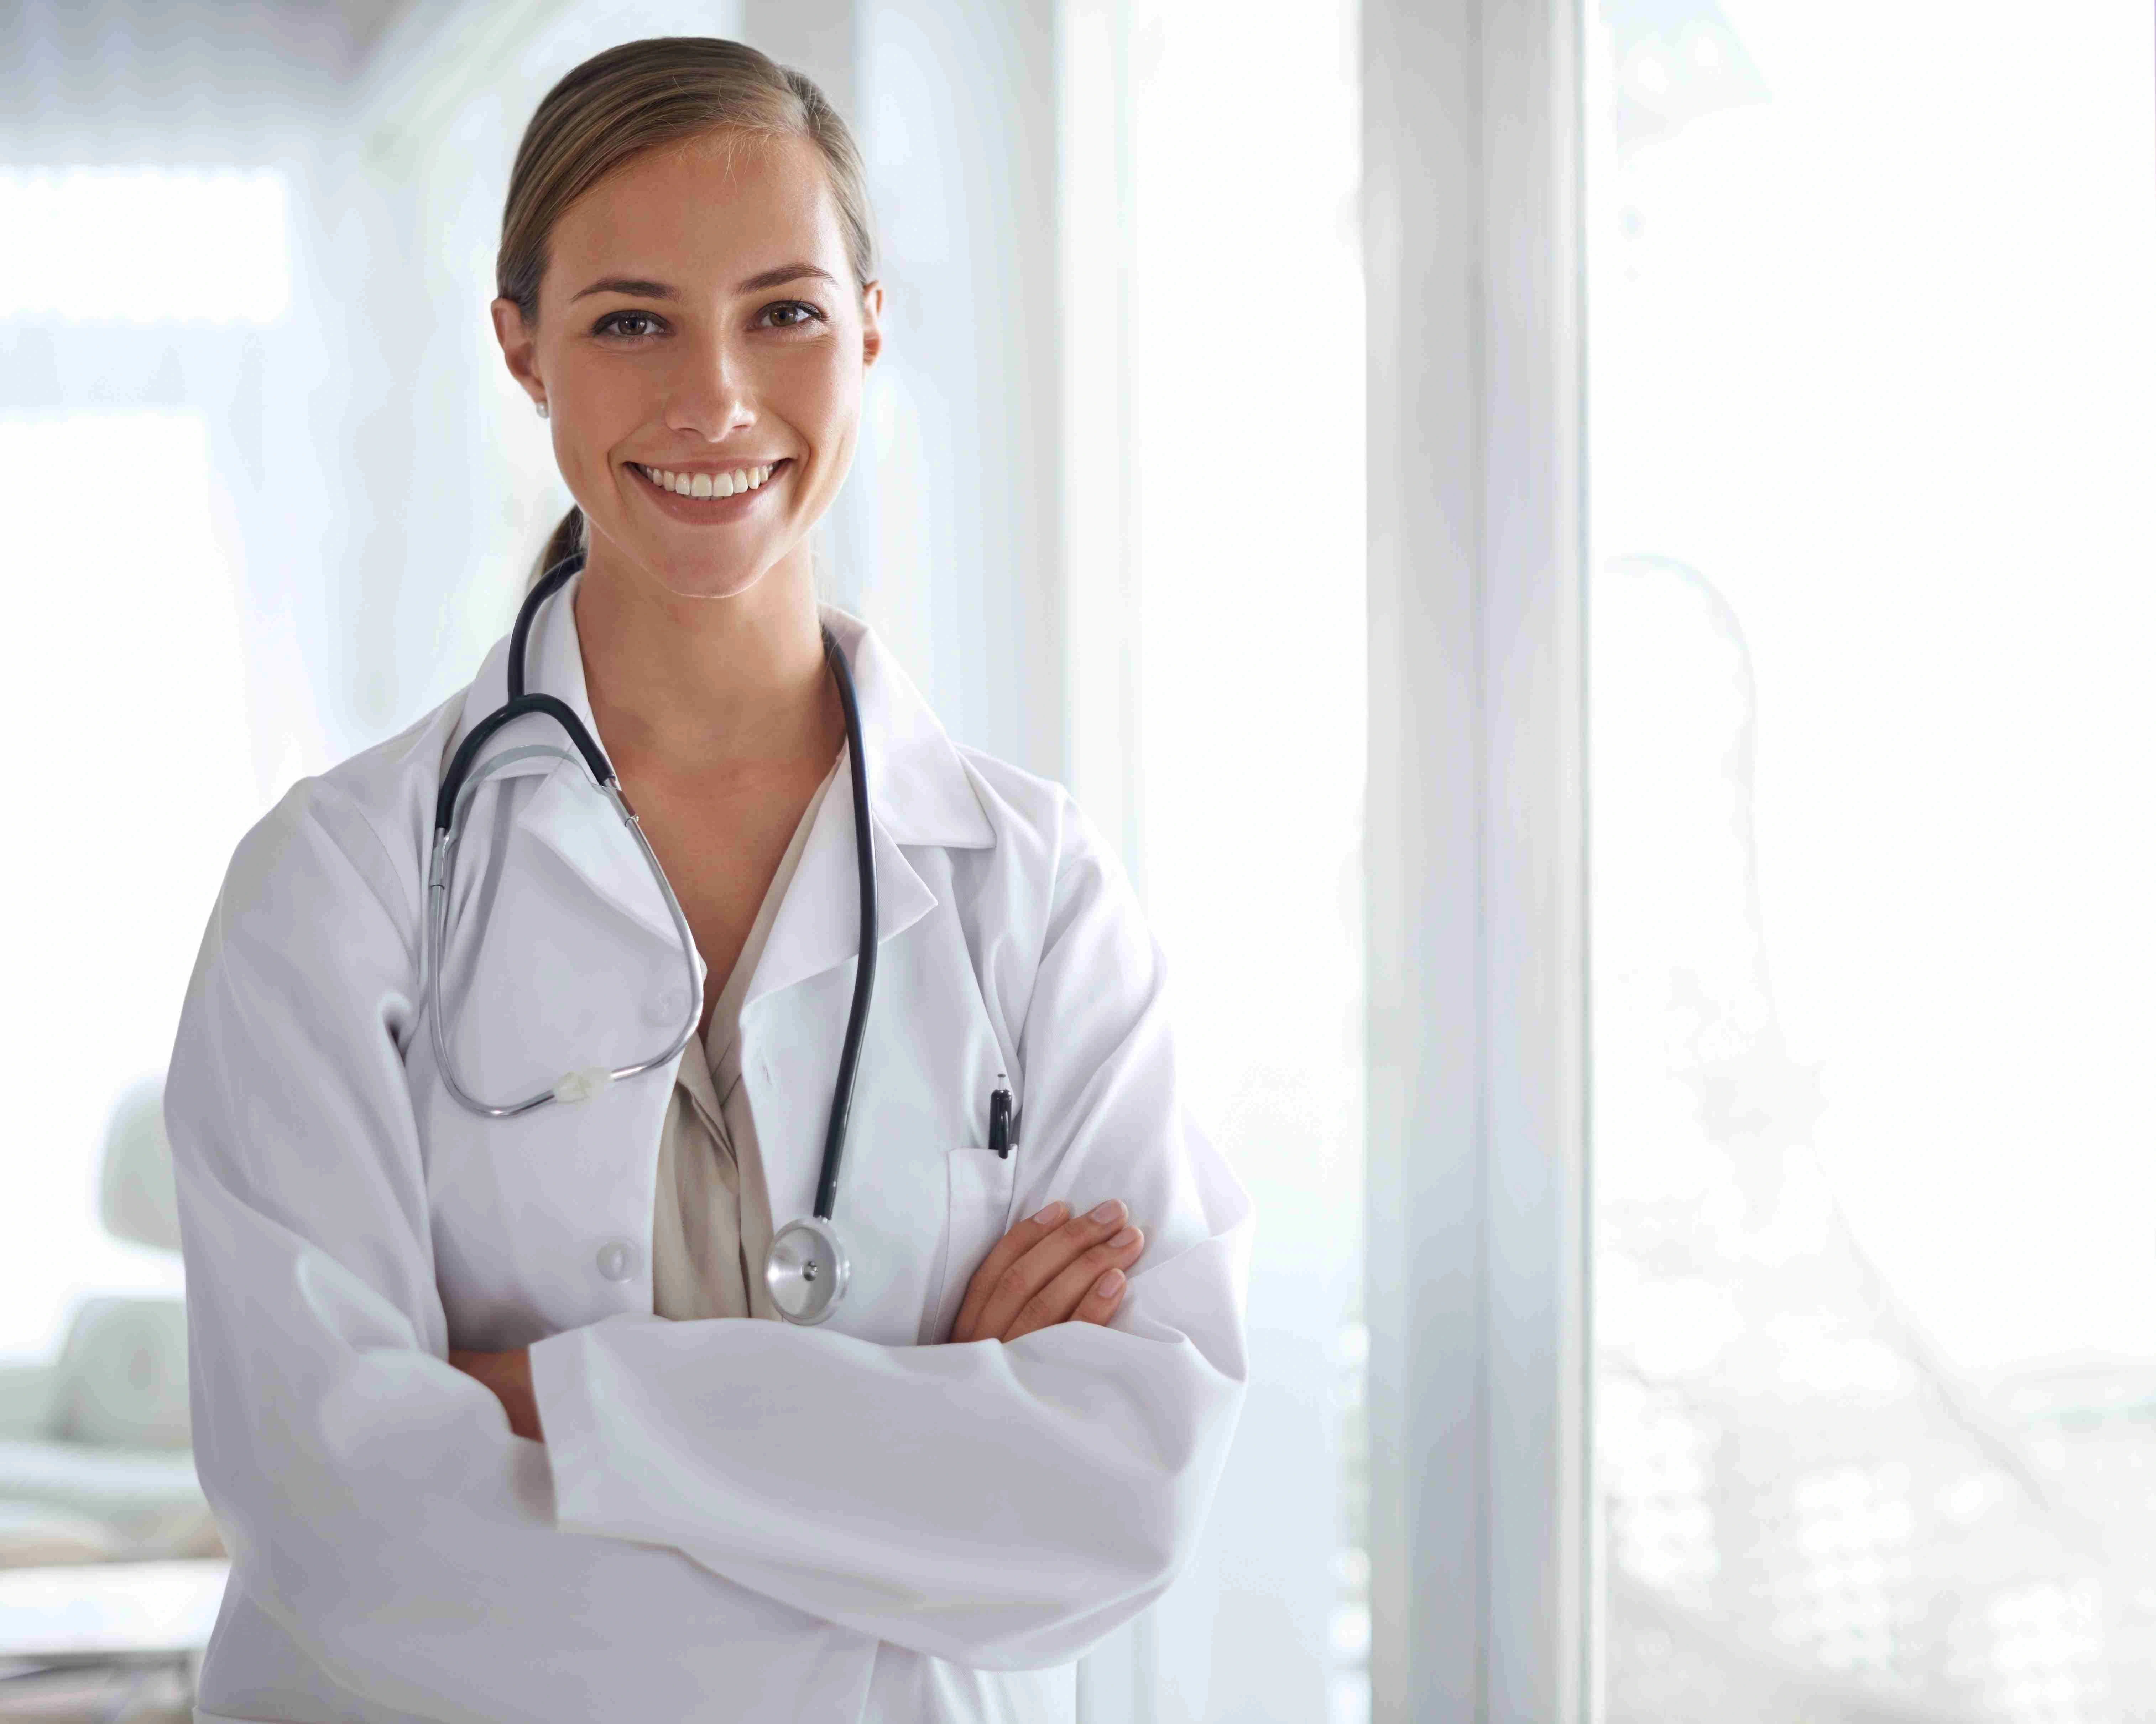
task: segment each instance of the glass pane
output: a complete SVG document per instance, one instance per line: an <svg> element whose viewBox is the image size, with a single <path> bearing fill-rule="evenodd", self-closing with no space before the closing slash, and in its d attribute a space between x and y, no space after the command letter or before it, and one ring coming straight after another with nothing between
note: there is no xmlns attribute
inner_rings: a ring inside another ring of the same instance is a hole
<svg viewBox="0 0 2156 1724"><path fill-rule="evenodd" d="M8 1173L0 1208L0 1363L51 1359L80 1300L94 1290L178 1286L177 1256L108 1233L99 1212L100 1172L110 1116L118 1103L154 1101L208 911L237 838L260 813L240 623L204 418L190 412L0 415L0 505L18 575L10 593L11 663L0 685L0 722L18 743L10 761L15 813L7 993L0 1029L25 1076L10 1105Z"/></svg>
<svg viewBox="0 0 2156 1724"><path fill-rule="evenodd" d="M1072 787L1089 816L1117 843L1163 952L1190 1111L1249 1188L1258 1215L1248 1303L1251 1389L1199 1552L1174 1588L1088 1660L1081 1715L1094 1724L1178 1719L1368 1720L1369 1701L1361 1283L1363 964L1359 892L1365 680L1363 288L1356 215L1359 165L1356 8L1346 0L1299 7L1294 29L1256 28L1234 0L1074 0L1057 14L1064 103L1058 220L1065 233L1065 633ZM1310 459L1291 472L1252 457L1245 427L1291 419ZM1250 278L1223 266L1286 242L1295 269Z"/></svg>
<svg viewBox="0 0 2156 1724"><path fill-rule="evenodd" d="M1596 1411L1604 1702L1608 1720L2104 1720L2156 1716L2156 1158L2145 1080L2156 1035L2148 741L2156 732L2156 101L2149 8L1609 0L1589 28L1589 165Z"/></svg>

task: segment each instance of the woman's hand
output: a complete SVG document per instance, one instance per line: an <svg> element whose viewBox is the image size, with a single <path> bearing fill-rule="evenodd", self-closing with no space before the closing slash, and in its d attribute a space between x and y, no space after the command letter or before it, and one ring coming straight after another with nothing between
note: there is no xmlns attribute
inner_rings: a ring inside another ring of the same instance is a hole
<svg viewBox="0 0 2156 1724"><path fill-rule="evenodd" d="M451 1348L448 1362L457 1369L474 1377L493 1392L505 1408L513 1434L544 1442L536 1407L527 1348L501 1352L487 1352Z"/></svg>
<svg viewBox="0 0 2156 1724"><path fill-rule="evenodd" d="M1111 1200L1083 1216L1070 1219L1068 1205L1059 1200L1010 1229L974 1272L949 1339L953 1343L993 1338L1007 1342L1037 1329L1072 1320L1106 1325L1121 1301L1125 1286L1124 1270L1143 1249L1142 1230L1123 1225L1127 1212L1122 1202Z"/></svg>

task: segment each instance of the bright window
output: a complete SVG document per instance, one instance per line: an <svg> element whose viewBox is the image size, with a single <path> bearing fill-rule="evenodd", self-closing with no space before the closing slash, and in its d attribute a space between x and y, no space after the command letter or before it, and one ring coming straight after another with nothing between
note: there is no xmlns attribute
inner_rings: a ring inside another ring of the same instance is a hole
<svg viewBox="0 0 2156 1724"><path fill-rule="evenodd" d="M2148 8L1728 4L1604 8L1589 32L1591 716L1597 1467L1606 1528L1604 1663L1610 1722L1771 1717L2096 1721L2156 1711L2156 1178L2147 1082L2156 1034L2149 738L2156 734L2156 120Z"/></svg>
<svg viewBox="0 0 2156 1724"><path fill-rule="evenodd" d="M285 316L291 297L284 178L275 173L72 167L62 170L0 169L0 317L49 317L70 321L266 323Z"/></svg>
<svg viewBox="0 0 2156 1724"><path fill-rule="evenodd" d="M80 1296L97 1287L176 1285L177 1262L107 1236L97 1219L98 1162L109 1111L123 1090L163 1072L183 991L231 846L260 812L234 587L213 524L207 426L194 414L136 413L0 419L0 508L11 548L8 675L0 680L0 726L8 736L12 826L8 981L0 1014L15 1078L8 1103L7 1201L0 1205L0 1356L49 1357Z"/></svg>
<svg viewBox="0 0 2156 1724"><path fill-rule="evenodd" d="M1298 11L1295 28L1253 27L1250 9L1220 0L1099 0L1065 13L1066 138L1070 651L1076 794L1123 850L1168 962L1183 1075L1194 1113L1250 1190L1258 1215L1250 1297L1250 1394L1200 1553L1186 1578L1139 1621L1135 1706L1089 1689L1089 1718L1368 1717L1369 1629L1360 1304L1363 961L1359 886L1366 696L1363 314L1356 205L1359 167L1354 8L1335 0Z"/></svg>

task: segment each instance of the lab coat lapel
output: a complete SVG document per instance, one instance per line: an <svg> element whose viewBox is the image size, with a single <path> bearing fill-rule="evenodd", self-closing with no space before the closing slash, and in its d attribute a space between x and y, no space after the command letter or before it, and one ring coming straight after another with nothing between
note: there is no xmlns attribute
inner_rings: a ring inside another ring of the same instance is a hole
<svg viewBox="0 0 2156 1724"><path fill-rule="evenodd" d="M821 805L743 1002L743 1067L754 1102L761 1091L771 1099L756 1110L764 1183L775 1221L810 1213L860 947L856 839L847 758ZM872 813L870 829L878 889L878 985L870 1010L871 1031L894 1007L890 947L936 906L935 895Z"/></svg>
<svg viewBox="0 0 2156 1724"><path fill-rule="evenodd" d="M859 618L826 605L820 618L839 641L851 666L868 764L871 834L877 879L880 945L903 933L935 906L937 898L902 852L901 845L988 849L993 835L956 750L910 680ZM838 777L825 797L747 995L744 1007L853 960L860 949L859 892L850 752L845 751Z"/></svg>
<svg viewBox="0 0 2156 1724"><path fill-rule="evenodd" d="M947 880L948 863L936 849L989 848L994 838L960 756L910 683L859 620L826 607L822 615L852 664L869 769L870 835L880 899L877 975L839 1185L839 1217L865 1283L848 1298L834 1326L873 1338L913 1340L921 1294L885 1281L920 1270L918 1239L942 1230L945 1151L967 1137L966 1116L983 1070L993 1077L998 1056L962 938L928 876ZM744 1177L761 1183L775 1226L812 1212L858 958L860 929L855 820L849 756L824 801L745 998L742 1026L742 1073L756 1119L760 1165Z"/></svg>
<svg viewBox="0 0 2156 1724"><path fill-rule="evenodd" d="M898 845L959 849L992 849L994 835L959 752L902 668L860 619L825 605L820 617L847 654L856 689L870 764L870 798L876 820Z"/></svg>
<svg viewBox="0 0 2156 1724"><path fill-rule="evenodd" d="M517 829L547 846L595 892L623 916L666 944L679 939L664 893L634 837L615 816L579 762L541 757L511 762L495 778L544 773L547 780L526 799L516 821ZM526 685L529 692L550 694L568 706L605 748L591 710L574 616L574 600L582 582L579 572L546 603L534 623ZM490 654L468 693L455 743L506 699L508 641L506 637ZM559 724L535 714L516 721L498 732L484 753L486 759L532 744L573 748Z"/></svg>
<svg viewBox="0 0 2156 1724"><path fill-rule="evenodd" d="M796 874L773 922L769 936L744 1001L744 1006L842 964L850 968L860 951L858 856L849 751L843 752L838 775L824 798L797 865ZM936 898L871 810L870 829L877 885L879 946L903 933L933 906Z"/></svg>
<svg viewBox="0 0 2156 1724"><path fill-rule="evenodd" d="M645 857L635 835L619 819L578 763L559 762L527 802L517 822L520 829L553 851L609 906L665 944L677 947L681 941L659 876Z"/></svg>

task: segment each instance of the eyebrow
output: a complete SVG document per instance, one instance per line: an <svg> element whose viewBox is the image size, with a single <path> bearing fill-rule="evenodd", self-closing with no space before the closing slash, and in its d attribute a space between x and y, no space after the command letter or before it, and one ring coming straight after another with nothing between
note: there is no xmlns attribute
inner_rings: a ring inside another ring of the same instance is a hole
<svg viewBox="0 0 2156 1724"><path fill-rule="evenodd" d="M835 279L821 268L808 262L793 262L767 270L737 285L735 291L740 295L757 292L797 280L814 279L835 287ZM588 285L572 296L572 301L595 294L607 293L663 300L677 300L681 295L670 285L647 280L624 278L607 278Z"/></svg>

